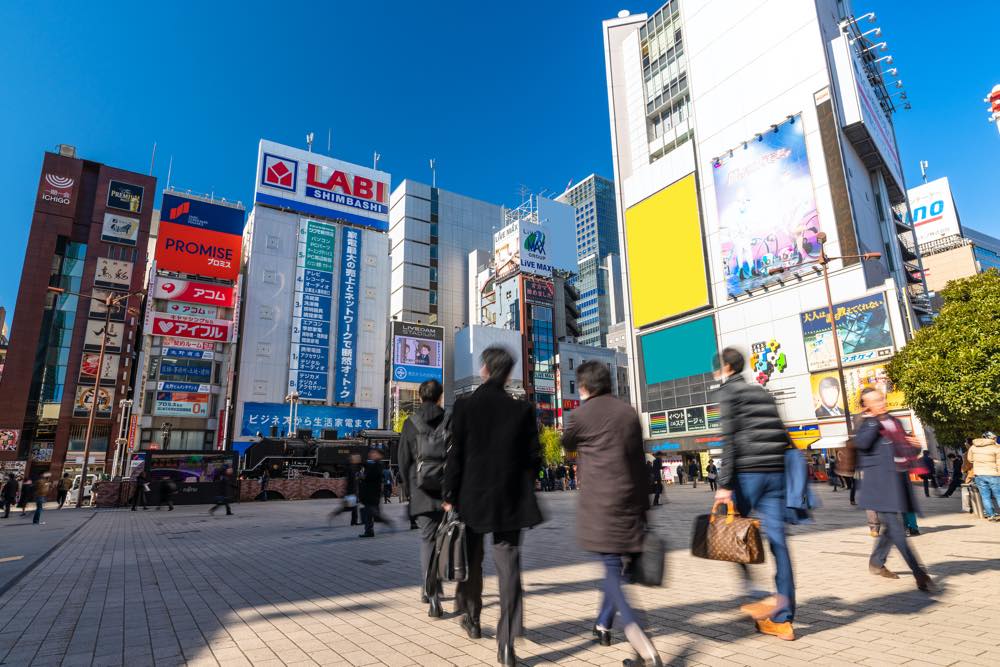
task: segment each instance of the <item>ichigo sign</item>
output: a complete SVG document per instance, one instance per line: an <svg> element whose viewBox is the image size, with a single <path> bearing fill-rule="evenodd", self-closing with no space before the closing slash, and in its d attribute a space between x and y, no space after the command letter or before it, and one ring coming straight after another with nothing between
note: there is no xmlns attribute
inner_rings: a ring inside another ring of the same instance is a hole
<svg viewBox="0 0 1000 667"><path fill-rule="evenodd" d="M159 314L153 313L151 319L151 331L153 336L166 336L218 342L230 342L232 335L232 321Z"/></svg>

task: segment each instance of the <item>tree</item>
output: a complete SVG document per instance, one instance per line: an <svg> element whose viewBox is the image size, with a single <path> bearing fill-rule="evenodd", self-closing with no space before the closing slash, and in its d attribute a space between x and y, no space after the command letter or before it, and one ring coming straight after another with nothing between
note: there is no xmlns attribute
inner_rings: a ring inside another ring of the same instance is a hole
<svg viewBox="0 0 1000 667"><path fill-rule="evenodd" d="M975 276L950 282L940 293L944 300L940 314L932 324L919 330L914 337L888 364L889 377L904 394L907 402L924 422L931 426L942 444L959 445L965 438L977 436L985 430L997 430L997 422L1000 417L1000 273L993 270Z"/></svg>
<svg viewBox="0 0 1000 667"><path fill-rule="evenodd" d="M540 445L541 443L543 461L545 465L558 465L562 463L564 459L564 454L561 443L561 433L553 427L544 426L539 435Z"/></svg>
<svg viewBox="0 0 1000 667"><path fill-rule="evenodd" d="M393 421L392 430L398 433L401 433L404 423L408 419L409 415L408 411L403 410L399 410L395 417Z"/></svg>

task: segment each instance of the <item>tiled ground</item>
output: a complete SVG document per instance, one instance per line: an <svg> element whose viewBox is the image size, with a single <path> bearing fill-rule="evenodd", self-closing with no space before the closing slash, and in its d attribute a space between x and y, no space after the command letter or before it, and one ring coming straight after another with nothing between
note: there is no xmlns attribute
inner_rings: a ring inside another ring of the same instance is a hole
<svg viewBox="0 0 1000 667"><path fill-rule="evenodd" d="M361 541L342 515L331 528L326 519L332 501L248 503L235 507L236 517L207 516L203 508L184 507L174 512L101 511L0 598L0 665L293 665L458 665L495 664L496 579L487 580L483 640L469 641L454 619L430 620L418 600L417 534L406 530ZM798 642L788 643L755 634L752 625L738 614L740 586L733 565L693 559L687 552L691 518L711 504L709 490L669 488L667 505L656 511L656 522L671 544L666 588L631 590L635 602L646 611L656 644L665 660L677 665L836 664L887 665L1000 665L1000 527L958 513L958 499L929 499L924 535L912 541L943 589L933 596L917 592L909 576L893 581L869 576L866 561L871 544L862 512L848 506L846 494L821 491L825 505L815 526L795 529L792 545L799 595ZM599 566L574 545L574 492L542 494L548 522L526 535L524 552L527 638L516 647L524 664L617 665L631 653L619 632L610 649L592 644L587 634L598 602ZM18 541L36 539L29 529L3 530L2 554L28 552ZM759 583L769 585L771 564L756 567ZM901 571L902 562L894 553L889 566ZM388 513L402 517L403 508L392 504ZM81 523L90 512L71 513Z"/></svg>

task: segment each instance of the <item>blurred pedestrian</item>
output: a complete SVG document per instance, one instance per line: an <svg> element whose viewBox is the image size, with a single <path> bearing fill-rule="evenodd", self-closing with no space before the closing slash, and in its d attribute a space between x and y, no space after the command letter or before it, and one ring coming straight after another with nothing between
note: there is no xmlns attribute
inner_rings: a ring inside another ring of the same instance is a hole
<svg viewBox="0 0 1000 667"><path fill-rule="evenodd" d="M679 486L683 486L684 482L684 466L683 461L676 466L676 474Z"/></svg>
<svg viewBox="0 0 1000 667"><path fill-rule="evenodd" d="M360 477L358 498L361 505L361 516L364 526L364 532L358 536L366 539L374 537L374 521L381 521L380 504L384 482L384 473L385 469L382 463L382 453L376 449L370 449Z"/></svg>
<svg viewBox="0 0 1000 667"><path fill-rule="evenodd" d="M169 477L165 477L160 481L159 488L159 496L156 509L159 510L165 502L168 507L168 511L173 511L174 507L172 498L177 489L177 485L175 481Z"/></svg>
<svg viewBox="0 0 1000 667"><path fill-rule="evenodd" d="M942 497L948 498L962 485L964 475L962 471L963 463L963 457L950 452L947 457L950 465L950 476L949 485Z"/></svg>
<svg viewBox="0 0 1000 667"><path fill-rule="evenodd" d="M27 506L34 498L34 482L29 478L23 478L20 485L17 505L21 510L21 517L25 516Z"/></svg>
<svg viewBox="0 0 1000 667"><path fill-rule="evenodd" d="M569 466L568 470L569 486L570 490L576 490L577 486L577 465L573 464Z"/></svg>
<svg viewBox="0 0 1000 667"><path fill-rule="evenodd" d="M835 457L831 455L828 459L827 464L827 471L828 481L835 493L840 486L840 478L836 473L836 461Z"/></svg>
<svg viewBox="0 0 1000 667"><path fill-rule="evenodd" d="M715 491L717 490L718 469L713 460L710 460L706 469L708 482L710 486L710 490Z"/></svg>
<svg viewBox="0 0 1000 667"><path fill-rule="evenodd" d="M697 488L697 483L700 473L700 467L698 463L692 459L688 465L688 475L692 482L693 488Z"/></svg>
<svg viewBox="0 0 1000 667"><path fill-rule="evenodd" d="M61 509L65 503L68 493L72 487L72 480L70 477L69 473L64 473L59 483L57 492L58 508Z"/></svg>
<svg viewBox="0 0 1000 667"><path fill-rule="evenodd" d="M391 500L394 488L394 479L390 464L386 462L382 471L383 485L383 502L387 504L391 502Z"/></svg>
<svg viewBox="0 0 1000 667"><path fill-rule="evenodd" d="M923 450L920 460L921 467L927 471L920 475L923 482L925 497L930 497L929 487L933 486L937 495L941 496L939 484L937 479L935 462L930 456L928 450Z"/></svg>
<svg viewBox="0 0 1000 667"><path fill-rule="evenodd" d="M135 479L131 511L137 511L137 505L141 502L144 510L148 510L147 501L147 495L150 490L147 479L144 472L140 471L138 475ZM81 479L81 484L84 482Z"/></svg>
<svg viewBox="0 0 1000 667"><path fill-rule="evenodd" d="M864 473L859 499L861 506L876 513L881 530L869 560L869 569L872 574L896 580L899 576L886 568L885 563L892 545L896 546L912 573L920 590L929 590L933 583L908 544L902 514L917 511L916 499L908 477L910 464L919 450L906 435L901 422L888 413L885 395L873 387L866 387L861 393L862 421L854 436L854 443L859 455L859 466Z"/></svg>
<svg viewBox="0 0 1000 667"><path fill-rule="evenodd" d="M721 381L719 396L724 440L722 464L715 497L717 503L733 501L733 489L738 489L735 500L740 513L745 516L755 511L760 515L776 565L775 582L777 592L775 596L745 605L741 609L753 617L758 631L788 641L794 640L795 587L785 527L786 493L785 470L785 451L791 443L771 394L758 384L746 382L742 375L745 364L744 355L733 348L726 348L715 360L716 378Z"/></svg>
<svg viewBox="0 0 1000 667"><path fill-rule="evenodd" d="M661 476L657 470L654 462L650 462L646 464L646 472L648 480L649 490L653 497L652 505L656 506L660 505L660 497L663 491L663 484Z"/></svg>
<svg viewBox="0 0 1000 667"><path fill-rule="evenodd" d="M973 440L967 454L973 481L979 489L982 500L984 518L993 521L1000 521L1000 446L994 433L988 431L984 433L982 437Z"/></svg>
<svg viewBox="0 0 1000 667"><path fill-rule="evenodd" d="M577 539L583 549L601 556L605 569L601 606L592 633L601 645L611 645L611 630L616 614L621 616L625 635L638 656L635 661L625 660L626 665L662 665L660 657L642 627L639 617L629 604L622 588L623 559L642 551L648 504L646 492L648 470L645 465L641 423L630 406L611 395L612 381L608 367L596 361L586 361L578 367L576 373L582 405L572 413L563 435L562 445L568 451L579 451L584 474L591 476L580 494L577 512ZM654 473L662 487L657 466Z"/></svg>
<svg viewBox="0 0 1000 667"><path fill-rule="evenodd" d="M234 477L234 472L231 467L226 466L223 471L219 474L215 482L215 490L216 494L215 503L210 509L208 513L213 514L220 506L224 506L226 510L226 515L233 515L230 505L230 500L235 482Z"/></svg>
<svg viewBox="0 0 1000 667"><path fill-rule="evenodd" d="M444 465L447 455L450 421L442 407L443 387L437 380L431 379L422 383L417 390L422 402L404 423L401 432L398 451L400 472L410 497L409 513L421 532L420 559L422 579L422 602L429 604L428 616L437 618L442 615L440 582L430 567L438 527L443 517L441 490L444 478ZM428 582L436 582L429 587Z"/></svg>
<svg viewBox="0 0 1000 667"><path fill-rule="evenodd" d="M268 500L268 488L270 480L269 470L265 467L259 479L260 488L260 492L259 496L263 502Z"/></svg>
<svg viewBox="0 0 1000 667"><path fill-rule="evenodd" d="M46 524L41 519L44 506L52 490L51 474L48 472L43 472L35 486L35 510L32 523L42 525Z"/></svg>
<svg viewBox="0 0 1000 667"><path fill-rule="evenodd" d="M456 400L452 421L452 445L448 452L444 489L444 510L456 509L466 527L469 578L457 585L456 608L462 615L461 625L470 638L481 638L480 615L482 604L484 537L486 533L493 533L493 557L499 581L499 620L497 628L498 662L504 665L515 665L514 638L523 635L523 592L521 580L520 546L522 530L542 523L542 517L534 492L533 475L542 463L535 408L531 402L516 400L506 393L505 387L514 366L514 359L508 351L498 346L490 346L481 354L483 384L470 396Z"/></svg>
<svg viewBox="0 0 1000 667"><path fill-rule="evenodd" d="M3 511L3 519L9 518L10 513L10 508L16 502L18 490L18 482L13 473L8 473L4 481L3 488L0 492L0 507Z"/></svg>

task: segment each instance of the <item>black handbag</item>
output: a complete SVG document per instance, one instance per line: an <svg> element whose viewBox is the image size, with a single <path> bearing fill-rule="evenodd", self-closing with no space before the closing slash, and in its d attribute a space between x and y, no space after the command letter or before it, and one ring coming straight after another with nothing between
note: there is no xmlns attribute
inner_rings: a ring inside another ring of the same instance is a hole
<svg viewBox="0 0 1000 667"><path fill-rule="evenodd" d="M632 556L628 571L628 579L633 583L645 586L658 587L663 585L666 551L666 541L647 525L643 532L642 551Z"/></svg>
<svg viewBox="0 0 1000 667"><path fill-rule="evenodd" d="M439 581L463 582L467 580L469 574L466 535L466 527L455 512L451 511L445 514L437 530L435 538L435 547L430 570L436 572ZM428 572L428 580L432 577Z"/></svg>

